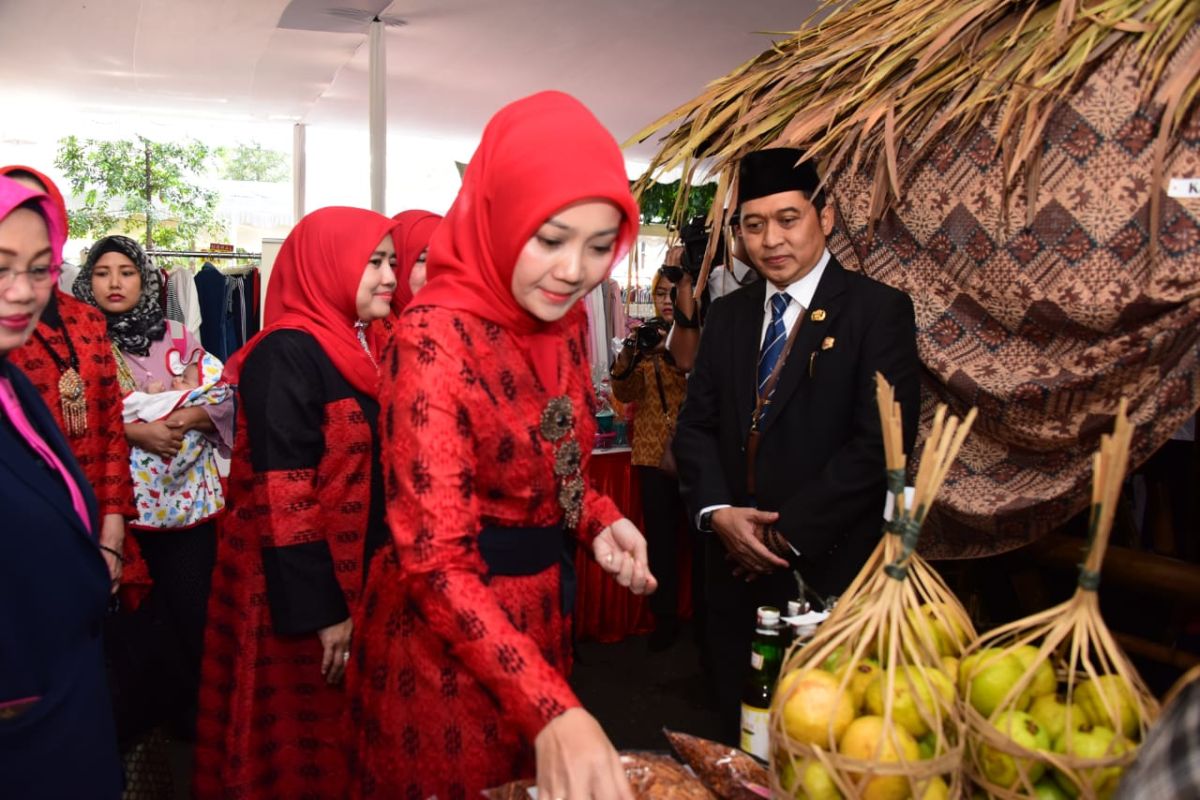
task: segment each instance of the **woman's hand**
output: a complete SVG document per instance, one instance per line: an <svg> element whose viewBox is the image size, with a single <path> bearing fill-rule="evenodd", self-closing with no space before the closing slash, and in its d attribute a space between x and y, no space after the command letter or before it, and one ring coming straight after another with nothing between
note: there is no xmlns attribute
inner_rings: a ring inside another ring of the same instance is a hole
<svg viewBox="0 0 1200 800"><path fill-rule="evenodd" d="M329 684L337 684L342 680L350 653L351 636L353 625L351 617L342 622L319 630L317 634L323 648L321 672Z"/></svg>
<svg viewBox="0 0 1200 800"><path fill-rule="evenodd" d="M168 418L169 419L146 423L126 423L125 428L126 438L130 444L169 460L177 455L181 447L185 430L182 422Z"/></svg>
<svg viewBox="0 0 1200 800"><path fill-rule="evenodd" d="M178 424L184 432L191 430L198 430L204 433L210 433L215 431L215 426L207 412L202 407L186 407L177 409L166 417L166 422Z"/></svg>
<svg viewBox="0 0 1200 800"><path fill-rule="evenodd" d="M604 570L614 575L619 584L627 587L635 594L651 594L657 587L657 581L651 573L648 563L645 537L628 518L621 518L597 535L593 543L593 553L596 560Z"/></svg>
<svg viewBox="0 0 1200 800"><path fill-rule="evenodd" d="M535 739L538 797L544 800L633 800L633 794L616 751L595 719L582 708L573 708L558 716L545 726Z"/></svg>
<svg viewBox="0 0 1200 800"><path fill-rule="evenodd" d="M126 530L124 517L120 514L106 514L102 519L99 543L102 547L101 552L110 572L112 591L114 594L119 588L123 571L123 560L122 556Z"/></svg>

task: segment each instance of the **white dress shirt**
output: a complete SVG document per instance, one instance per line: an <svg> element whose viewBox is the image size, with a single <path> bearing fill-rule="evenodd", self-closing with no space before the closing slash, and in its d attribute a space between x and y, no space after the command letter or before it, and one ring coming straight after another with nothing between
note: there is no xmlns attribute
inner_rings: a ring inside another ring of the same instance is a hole
<svg viewBox="0 0 1200 800"><path fill-rule="evenodd" d="M774 295L781 293L787 293L791 299L784 313L784 323L787 335L790 335L800 317L801 309L809 309L818 286L831 256L826 248L816 265L802 278L782 289L771 283L767 283L767 291L764 300L762 325L760 339L760 347L767 334L771 321L771 301ZM709 512L728 507L728 504L718 504L703 508L697 516L695 524L699 527L700 517Z"/></svg>
<svg viewBox="0 0 1200 800"><path fill-rule="evenodd" d="M732 256L732 268L722 264L711 269L707 284L710 299L715 300L730 294L743 286L751 284L759 279L757 274L751 266Z"/></svg>
<svg viewBox="0 0 1200 800"><path fill-rule="evenodd" d="M771 322L771 301L776 294L785 293L792 297L784 313L785 334L790 335L800 315L802 308L807 309L811 306L813 297L830 257L830 252L826 249L815 267L799 280L782 289L768 282L763 308L764 313L760 338L760 345L765 338Z"/></svg>

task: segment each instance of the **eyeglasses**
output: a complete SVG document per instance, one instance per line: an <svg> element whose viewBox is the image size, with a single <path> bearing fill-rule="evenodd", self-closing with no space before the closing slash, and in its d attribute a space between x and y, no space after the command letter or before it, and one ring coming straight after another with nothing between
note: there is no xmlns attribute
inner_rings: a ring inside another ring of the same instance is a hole
<svg viewBox="0 0 1200 800"><path fill-rule="evenodd" d="M14 285L18 276L24 275L32 287L44 286L55 278L55 270L48 266L35 266L26 270L20 271L0 266L0 289L7 289Z"/></svg>

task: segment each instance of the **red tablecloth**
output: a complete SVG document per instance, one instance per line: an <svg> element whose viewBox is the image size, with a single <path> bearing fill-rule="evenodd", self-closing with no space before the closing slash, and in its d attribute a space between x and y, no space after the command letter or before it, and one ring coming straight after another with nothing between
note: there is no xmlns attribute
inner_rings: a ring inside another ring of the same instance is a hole
<svg viewBox="0 0 1200 800"><path fill-rule="evenodd" d="M620 585L596 563L589 547L580 546L577 551L576 562L578 585L574 618L576 635L579 639L612 642L634 635L649 633L654 627L654 618L644 597L636 596ZM612 498L622 512L642 530L643 526L641 487L631 466L631 453L626 451L594 454L589 466L589 478L596 489ZM691 617L691 552L686 530L681 530L679 551L680 591L679 613L681 617Z"/></svg>

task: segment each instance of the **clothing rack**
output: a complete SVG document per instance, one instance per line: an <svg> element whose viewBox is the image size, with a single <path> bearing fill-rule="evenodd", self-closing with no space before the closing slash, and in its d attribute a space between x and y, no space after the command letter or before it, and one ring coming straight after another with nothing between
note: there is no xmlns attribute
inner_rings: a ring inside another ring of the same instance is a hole
<svg viewBox="0 0 1200 800"><path fill-rule="evenodd" d="M251 260L261 261L262 253L241 253L219 252L191 251L147 250L146 255L153 257L176 258L232 259Z"/></svg>

